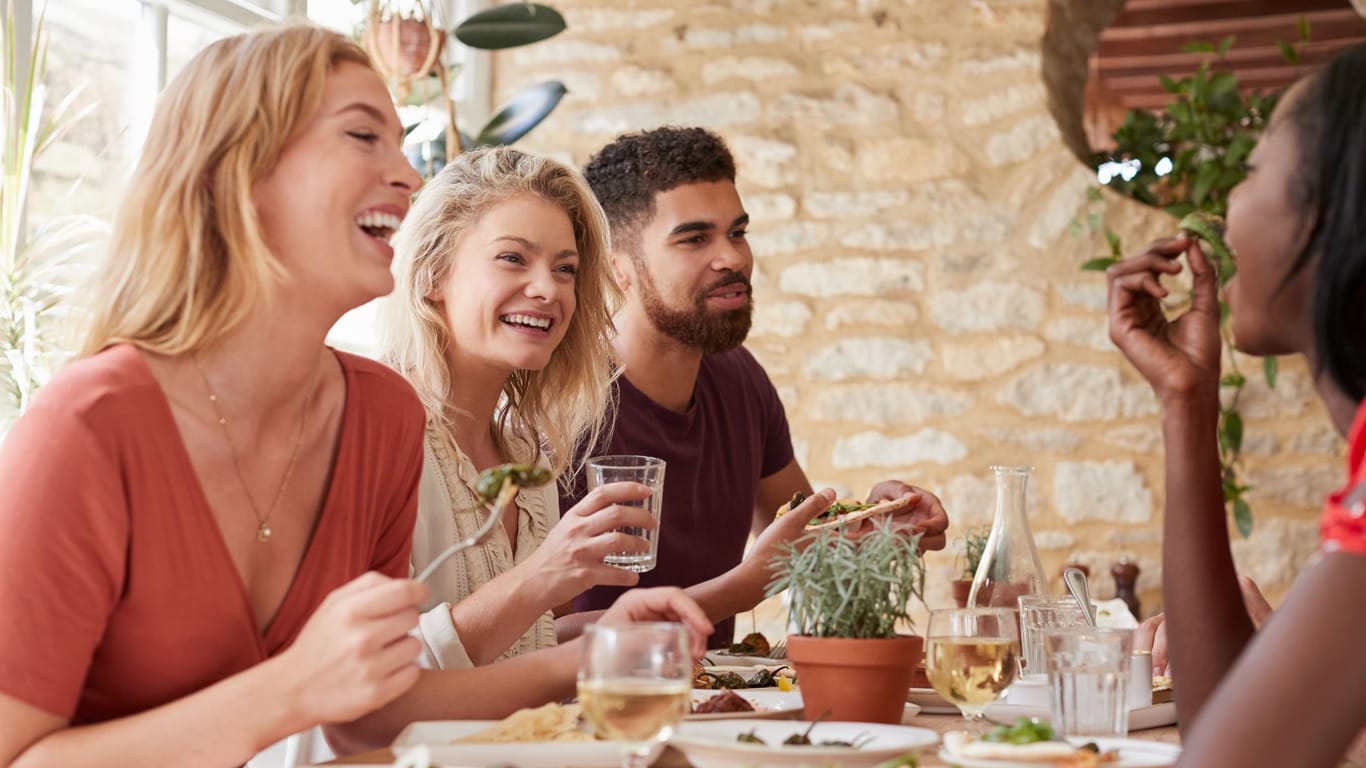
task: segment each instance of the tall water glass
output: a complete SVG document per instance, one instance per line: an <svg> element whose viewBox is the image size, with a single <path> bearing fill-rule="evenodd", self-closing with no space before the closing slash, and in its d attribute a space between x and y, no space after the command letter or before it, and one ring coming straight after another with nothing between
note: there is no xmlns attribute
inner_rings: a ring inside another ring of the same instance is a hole
<svg viewBox="0 0 1366 768"><path fill-rule="evenodd" d="M587 461L587 487L590 491L600 485L616 482L634 482L648 486L652 492L644 500L618 503L623 506L639 506L648 509L657 525L661 518L665 462L661 459L647 456L631 455L594 456ZM603 558L605 563L634 572L648 572L656 566L659 537L659 530L633 527L622 527L619 531L643 538L650 544L647 552L622 552L609 554Z"/></svg>
<svg viewBox="0 0 1366 768"><path fill-rule="evenodd" d="M1128 691L1133 645L1133 631L1129 629L1101 628L1071 628L1044 631L1044 646L1048 667L1050 707L1054 729L1064 738L1121 737L1127 735L1129 710Z"/></svg>
<svg viewBox="0 0 1366 768"><path fill-rule="evenodd" d="M1045 682L1047 678L1043 640L1043 632L1048 630L1086 626L1085 615L1076 600L1070 596L1034 595L1024 595L1019 597L1021 652L1019 659L1019 680Z"/></svg>
<svg viewBox="0 0 1366 768"><path fill-rule="evenodd" d="M980 720L985 708L997 699L1013 680L1017 671L1018 641L1016 611L996 608L969 609L931 611L926 634L926 662L928 676L932 686L941 696L955 705L967 720Z"/></svg>
<svg viewBox="0 0 1366 768"><path fill-rule="evenodd" d="M625 742L622 768L645 768L654 743L666 741L689 711L691 704L692 659L689 653L687 631L681 624L660 622L605 626L598 624L588 626L577 681L579 699L585 716L600 738Z"/></svg>

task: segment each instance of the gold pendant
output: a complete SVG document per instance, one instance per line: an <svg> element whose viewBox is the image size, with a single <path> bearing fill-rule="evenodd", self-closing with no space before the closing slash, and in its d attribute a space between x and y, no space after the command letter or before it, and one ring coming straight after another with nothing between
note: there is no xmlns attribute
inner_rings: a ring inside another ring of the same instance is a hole
<svg viewBox="0 0 1366 768"><path fill-rule="evenodd" d="M258 528L257 541L263 543L269 539L272 533L271 527L263 523Z"/></svg>

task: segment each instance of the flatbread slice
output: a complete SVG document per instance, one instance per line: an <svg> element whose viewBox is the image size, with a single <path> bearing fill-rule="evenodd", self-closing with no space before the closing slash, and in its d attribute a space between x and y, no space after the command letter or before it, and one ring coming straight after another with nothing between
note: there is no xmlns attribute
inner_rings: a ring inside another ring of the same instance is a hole
<svg viewBox="0 0 1366 768"><path fill-rule="evenodd" d="M851 499L838 499L830 509L815 518L805 526L807 530L813 530L855 524L865 519L893 513L911 507L913 496L904 496L900 498L885 501L870 505ZM789 502L778 509L776 516L780 517L788 512L792 507L800 504L803 499L794 497L794 502ZM833 510L834 516L829 518Z"/></svg>

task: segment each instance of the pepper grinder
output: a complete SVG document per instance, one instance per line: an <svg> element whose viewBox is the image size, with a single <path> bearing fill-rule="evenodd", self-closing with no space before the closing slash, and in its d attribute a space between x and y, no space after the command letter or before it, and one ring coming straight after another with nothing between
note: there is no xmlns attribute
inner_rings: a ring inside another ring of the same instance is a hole
<svg viewBox="0 0 1366 768"><path fill-rule="evenodd" d="M1127 558L1122 558L1112 566L1111 573L1115 582L1115 597L1124 601L1135 618L1141 620L1140 603L1136 593L1136 581L1141 569Z"/></svg>

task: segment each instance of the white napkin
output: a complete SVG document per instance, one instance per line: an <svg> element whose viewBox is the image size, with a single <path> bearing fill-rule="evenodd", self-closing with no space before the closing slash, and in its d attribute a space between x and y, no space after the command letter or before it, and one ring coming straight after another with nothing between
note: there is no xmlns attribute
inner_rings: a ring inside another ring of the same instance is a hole
<svg viewBox="0 0 1366 768"><path fill-rule="evenodd" d="M1100 601L1092 601L1096 614L1097 625L1101 627L1124 628L1132 629L1137 628L1139 623L1123 600L1115 598L1110 600Z"/></svg>

